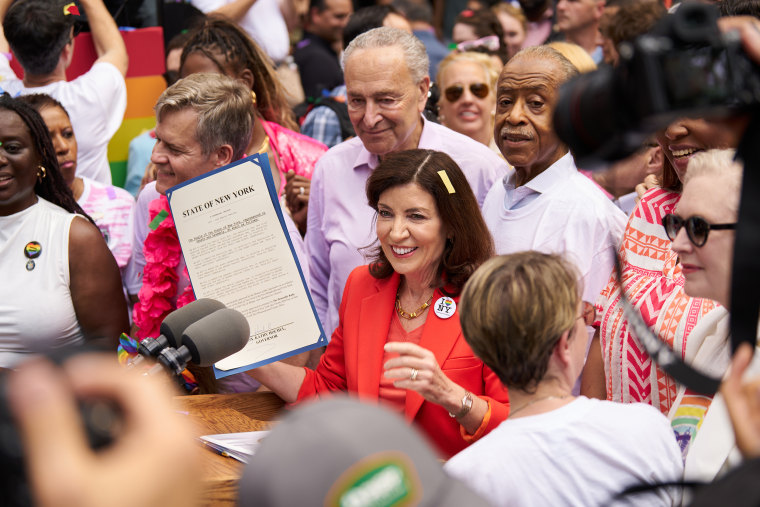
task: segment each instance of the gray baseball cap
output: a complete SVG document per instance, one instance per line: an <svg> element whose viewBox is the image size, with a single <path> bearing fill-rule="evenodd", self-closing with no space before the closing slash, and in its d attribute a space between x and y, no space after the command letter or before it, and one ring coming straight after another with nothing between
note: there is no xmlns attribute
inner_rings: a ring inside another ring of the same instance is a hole
<svg viewBox="0 0 760 507"><path fill-rule="evenodd" d="M459 480L448 476L424 436L397 415L383 408L340 397L308 404L295 410L282 420L261 443L259 448L245 468L239 486L239 506L282 507L317 505L355 507L428 506L484 506L489 505Z"/></svg>

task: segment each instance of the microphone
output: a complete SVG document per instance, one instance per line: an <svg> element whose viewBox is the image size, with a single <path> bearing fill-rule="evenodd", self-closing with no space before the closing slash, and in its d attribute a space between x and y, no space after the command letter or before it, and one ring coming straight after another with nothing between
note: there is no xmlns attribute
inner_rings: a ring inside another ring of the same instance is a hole
<svg viewBox="0 0 760 507"><path fill-rule="evenodd" d="M243 349L247 343L250 335L250 329L247 319L238 311L227 308L223 308L201 319L187 327L182 336L182 345L177 348L167 347L159 353L157 360L164 369L175 376L179 375L186 367L188 362L192 362L201 366L209 366ZM146 374L152 374L157 365Z"/></svg>
<svg viewBox="0 0 760 507"><path fill-rule="evenodd" d="M182 343L190 352L192 362L202 367L209 366L243 349L249 340L250 330L247 319L238 311L226 308L218 311L189 326L182 335Z"/></svg>
<svg viewBox="0 0 760 507"><path fill-rule="evenodd" d="M187 327L218 310L226 308L224 304L216 300L203 298L192 302L166 316L160 326L161 335L156 338L145 338L139 343L138 350L139 358L132 362L130 366L135 366L140 363L142 358L156 358L162 350L168 347L180 347L182 335Z"/></svg>

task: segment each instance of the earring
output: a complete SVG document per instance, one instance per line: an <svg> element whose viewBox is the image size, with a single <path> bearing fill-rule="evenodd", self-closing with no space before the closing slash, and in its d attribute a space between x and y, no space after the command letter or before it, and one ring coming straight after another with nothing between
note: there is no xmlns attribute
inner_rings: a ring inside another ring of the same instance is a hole
<svg viewBox="0 0 760 507"><path fill-rule="evenodd" d="M41 164L38 168L37 178L39 183L42 183L42 180L45 179L46 175L46 170L43 165L42 167Z"/></svg>
<svg viewBox="0 0 760 507"><path fill-rule="evenodd" d="M255 91L252 90L251 92L252 102L254 106L256 106L257 100L257 99Z"/></svg>

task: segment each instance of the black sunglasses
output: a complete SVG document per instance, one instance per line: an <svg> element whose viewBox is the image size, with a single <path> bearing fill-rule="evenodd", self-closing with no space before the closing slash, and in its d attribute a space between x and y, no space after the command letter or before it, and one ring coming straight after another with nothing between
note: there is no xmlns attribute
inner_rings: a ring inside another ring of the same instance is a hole
<svg viewBox="0 0 760 507"><path fill-rule="evenodd" d="M455 102L460 99L464 92L464 87L460 85L454 85L445 89L444 92L445 96L449 102ZM471 83L469 86L470 92L475 96L481 99L485 98L489 93L489 86L484 83Z"/></svg>
<svg viewBox="0 0 760 507"><path fill-rule="evenodd" d="M704 218L697 216L692 216L684 220L680 217L674 214L666 214L662 220L662 224L665 229L666 234L671 241L674 241L681 228L685 225L688 238L696 247L701 247L706 243L710 230L730 230L735 229L737 223L713 224L708 223Z"/></svg>

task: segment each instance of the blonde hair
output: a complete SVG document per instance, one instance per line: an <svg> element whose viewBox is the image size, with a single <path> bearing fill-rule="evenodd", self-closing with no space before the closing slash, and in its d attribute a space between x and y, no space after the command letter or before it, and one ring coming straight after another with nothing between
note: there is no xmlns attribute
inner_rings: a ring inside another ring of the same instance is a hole
<svg viewBox="0 0 760 507"><path fill-rule="evenodd" d="M480 64L483 68L491 91L495 92L496 85L501 69L489 55L483 53L473 52L452 52L445 57L439 64L436 80L437 85L442 89L441 79L446 68L453 63L463 61L468 61Z"/></svg>
<svg viewBox="0 0 760 507"><path fill-rule="evenodd" d="M577 310L581 297L575 267L558 255L528 251L491 258L476 270L464 287L459 306L461 327L466 340L474 352L498 377L506 387L530 391L540 383L546 374L551 354L563 333L572 329L577 318Z"/></svg>
<svg viewBox="0 0 760 507"><path fill-rule="evenodd" d="M190 109L197 113L198 119L195 134L203 154L207 155L227 143L233 148L233 160L241 159L250 140L253 124L253 106L250 90L240 82L223 74L209 73L196 73L179 80L162 93L155 106L156 119L160 122L165 114Z"/></svg>
<svg viewBox="0 0 760 507"><path fill-rule="evenodd" d="M735 149L714 149L697 153L689 161L683 180L684 187L696 177L707 177L713 179L716 183L726 187L729 192L729 198L727 203L732 211L737 215L740 198L743 174L743 164L735 159Z"/></svg>
<svg viewBox="0 0 760 507"><path fill-rule="evenodd" d="M586 50L576 44L562 41L555 41L546 45L558 51L576 67L580 73L585 73L593 71L597 69L597 66Z"/></svg>

